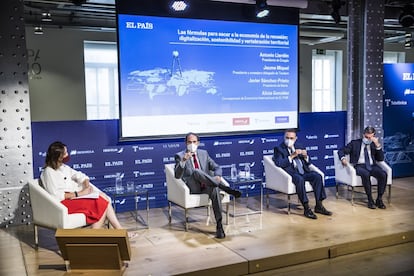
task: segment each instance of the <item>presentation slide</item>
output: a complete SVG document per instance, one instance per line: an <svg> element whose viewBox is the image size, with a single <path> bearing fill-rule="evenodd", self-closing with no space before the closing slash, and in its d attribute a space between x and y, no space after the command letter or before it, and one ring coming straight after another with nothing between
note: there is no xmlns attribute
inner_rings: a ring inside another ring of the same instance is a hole
<svg viewBox="0 0 414 276"><path fill-rule="evenodd" d="M192 131L201 134L225 134L275 130L298 127L298 25L292 25L214 20L118 14L119 71L120 77L120 132L121 139L141 139L155 137L176 137Z"/></svg>

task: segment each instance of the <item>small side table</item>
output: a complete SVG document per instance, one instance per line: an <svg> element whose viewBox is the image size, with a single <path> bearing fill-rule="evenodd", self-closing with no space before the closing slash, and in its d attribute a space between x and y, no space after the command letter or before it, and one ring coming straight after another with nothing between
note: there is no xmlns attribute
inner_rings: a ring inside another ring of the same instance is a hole
<svg viewBox="0 0 414 276"><path fill-rule="evenodd" d="M252 214L261 214L263 210L263 179L258 177L252 176L248 178L243 178L237 177L237 179L233 179L232 180L230 176L223 176L232 188L242 190L240 191L245 191L246 196L247 200L249 196L249 188L250 184L259 183L260 183L260 210L250 210L252 211L236 214L236 200L237 199L233 198L233 217ZM246 208L249 208L248 204Z"/></svg>
<svg viewBox="0 0 414 276"><path fill-rule="evenodd" d="M135 217L136 222L139 222L138 203L140 201L142 195L145 195L146 201L146 227L149 228L149 200L148 191L147 189L135 187L135 190L128 190L125 188L121 191L116 191L115 187L108 187L103 189L104 192L110 196L113 204L113 207L116 214L116 199L118 198L130 196L134 196L135 206L135 214L134 219Z"/></svg>

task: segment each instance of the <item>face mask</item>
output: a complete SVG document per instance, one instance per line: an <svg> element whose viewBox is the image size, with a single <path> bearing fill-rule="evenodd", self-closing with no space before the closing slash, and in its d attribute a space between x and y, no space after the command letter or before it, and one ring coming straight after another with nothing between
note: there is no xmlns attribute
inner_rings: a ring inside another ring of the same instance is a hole
<svg viewBox="0 0 414 276"><path fill-rule="evenodd" d="M189 144L187 146L187 150L190 152L194 153L197 149L198 145L194 143Z"/></svg>
<svg viewBox="0 0 414 276"><path fill-rule="evenodd" d="M68 163L70 159L70 155L68 155L62 159L63 164L64 163Z"/></svg>
<svg viewBox="0 0 414 276"><path fill-rule="evenodd" d="M295 140L291 139L285 139L285 141L284 141L286 146L288 147L292 147L294 144Z"/></svg>
<svg viewBox="0 0 414 276"><path fill-rule="evenodd" d="M364 137L362 140L364 144L368 145L372 143L372 141Z"/></svg>

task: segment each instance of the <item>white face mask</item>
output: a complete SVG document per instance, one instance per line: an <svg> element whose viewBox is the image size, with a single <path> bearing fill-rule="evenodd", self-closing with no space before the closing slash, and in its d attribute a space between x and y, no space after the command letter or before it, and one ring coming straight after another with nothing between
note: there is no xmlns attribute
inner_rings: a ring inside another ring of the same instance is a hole
<svg viewBox="0 0 414 276"><path fill-rule="evenodd" d="M190 143L192 144L187 144L187 149L188 151L193 153L196 152L198 145L194 143Z"/></svg>
<svg viewBox="0 0 414 276"><path fill-rule="evenodd" d="M285 143L286 146L290 148L291 147L294 145L295 141L294 139L285 139L284 143Z"/></svg>
<svg viewBox="0 0 414 276"><path fill-rule="evenodd" d="M364 137L362 140L364 144L368 145L372 143L372 140L368 139Z"/></svg>

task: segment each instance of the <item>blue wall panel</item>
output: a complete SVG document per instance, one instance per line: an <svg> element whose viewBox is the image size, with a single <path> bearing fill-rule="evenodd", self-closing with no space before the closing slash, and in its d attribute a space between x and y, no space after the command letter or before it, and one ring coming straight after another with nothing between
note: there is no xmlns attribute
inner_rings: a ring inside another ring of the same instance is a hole
<svg viewBox="0 0 414 276"><path fill-rule="evenodd" d="M150 208L163 207L167 205L164 169L164 164L174 162L174 154L184 148L184 139L142 141L133 143L118 142L118 120L103 120L101 121L76 121L36 122L32 123L33 137L33 164L35 177L39 177L48 145L54 141L59 140L67 144L71 157L69 165L89 175L92 183L102 189L110 186L114 186L116 174L120 173L123 177L124 184L131 180L141 187L149 189ZM346 125L346 112L325 112L323 113L301 113L299 117L301 129L298 133L299 141L307 147L313 163L326 173L326 186L334 186L333 150L344 145L344 141ZM237 168L243 170L246 163L250 164L252 174L263 176L262 156L266 154L273 154L273 148L283 141L283 133L275 133L213 137L201 137L201 147L208 150L210 154L222 168L225 175L230 175L231 164L236 164ZM120 199L117 205L117 211L131 210L134 205L133 198ZM250 195L259 194L260 189L257 185L251 187ZM140 208L145 208L142 203Z"/></svg>

